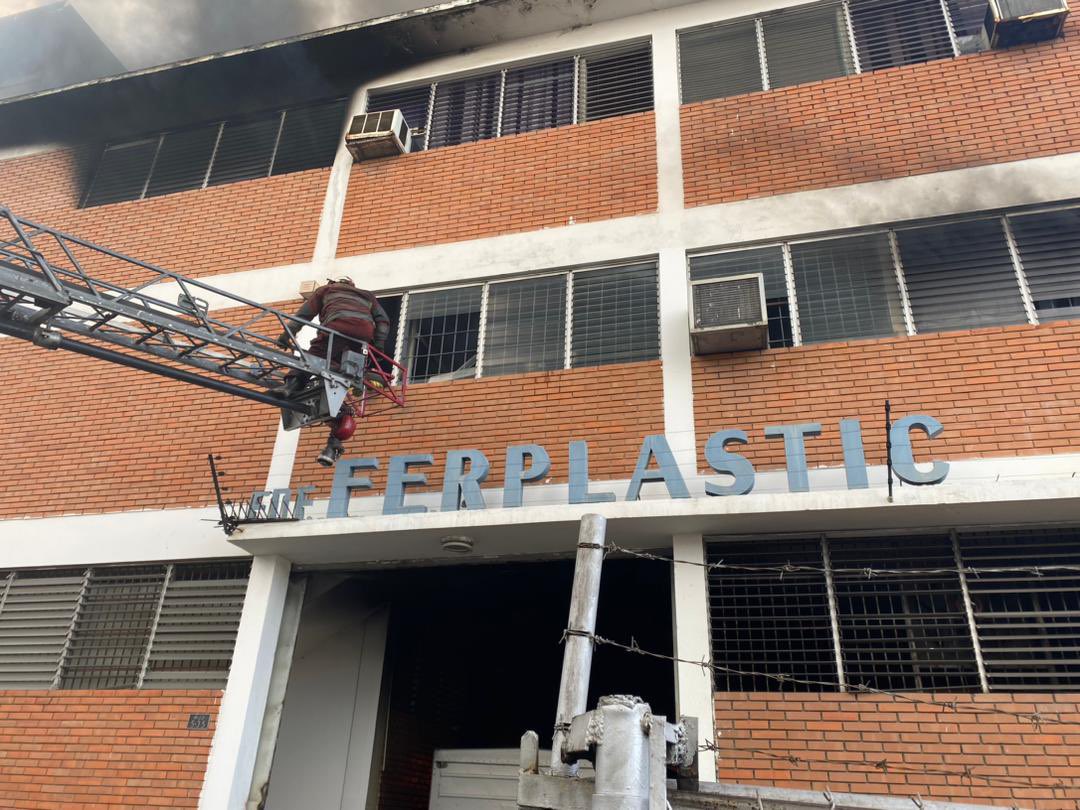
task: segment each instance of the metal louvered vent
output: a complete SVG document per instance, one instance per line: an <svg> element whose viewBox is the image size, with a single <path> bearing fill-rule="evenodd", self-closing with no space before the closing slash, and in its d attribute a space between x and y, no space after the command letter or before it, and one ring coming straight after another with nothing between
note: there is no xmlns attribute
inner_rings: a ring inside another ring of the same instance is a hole
<svg viewBox="0 0 1080 810"><path fill-rule="evenodd" d="M428 148L438 148L489 139L497 136L501 73L490 74L437 84L432 109Z"/></svg>
<svg viewBox="0 0 1080 810"><path fill-rule="evenodd" d="M158 147L159 139L155 138L107 147L100 158L84 203L86 207L142 198Z"/></svg>
<svg viewBox="0 0 1080 810"><path fill-rule="evenodd" d="M221 132L220 123L210 126L191 130L169 133L164 136L145 195L150 197L201 188L206 181L208 168Z"/></svg>
<svg viewBox="0 0 1080 810"><path fill-rule="evenodd" d="M896 231L916 331L927 332L995 325L1018 324L1027 320L1020 288L1006 239L1001 217Z"/></svg>
<svg viewBox="0 0 1080 810"><path fill-rule="evenodd" d="M779 578L774 571L741 571L730 569L713 569L708 572L709 599L714 659L735 670L764 675L715 673L715 689L722 691L750 691L807 690L815 687L792 682L780 683L764 676L786 675L804 681L833 682L836 678L827 587L825 580L820 574L795 570ZM707 547L709 564L723 563L734 566L768 567L786 565L820 567L822 563L821 545L817 540L798 540L775 543L755 541L710 542Z"/></svg>
<svg viewBox="0 0 1080 810"><path fill-rule="evenodd" d="M1008 217L1035 310L1040 322L1080 317L1080 209L1066 210Z"/></svg>
<svg viewBox="0 0 1080 810"><path fill-rule="evenodd" d="M571 367L634 362L656 359L659 355L659 328L657 267L655 261L645 264L574 273L572 280Z"/></svg>
<svg viewBox="0 0 1080 810"><path fill-rule="evenodd" d="M227 122L222 131L213 160L207 185L215 185L269 176L275 146L282 122L280 113L272 116L241 122Z"/></svg>
<svg viewBox="0 0 1080 810"><path fill-rule="evenodd" d="M762 19L769 87L776 88L797 85L850 74L854 71L844 11L840 4L824 3L768 15Z"/></svg>
<svg viewBox="0 0 1080 810"><path fill-rule="evenodd" d="M85 574L84 570L18 572L9 574L5 581L3 594L0 598L0 688L15 689L46 689L54 686L84 588Z"/></svg>
<svg viewBox="0 0 1080 810"><path fill-rule="evenodd" d="M579 121L589 121L653 110L652 50L650 42L646 41L625 45L609 46L589 51L580 57L580 79L583 88L579 92Z"/></svg>
<svg viewBox="0 0 1080 810"><path fill-rule="evenodd" d="M144 656L166 572L165 565L134 568L99 568L91 573L84 592L80 611L61 670L61 687L67 689L94 689L133 688L137 686Z"/></svg>
<svg viewBox="0 0 1080 810"><path fill-rule="evenodd" d="M506 72L503 96L500 135L511 135L572 124L574 120L574 87L575 65L572 57L556 61L513 69Z"/></svg>
<svg viewBox="0 0 1080 810"><path fill-rule="evenodd" d="M11 572L0 583L0 689L114 689L142 687L173 688L221 688L225 684L246 588L249 563L232 563L107 567L79 570L55 570Z"/></svg>
<svg viewBox="0 0 1080 810"><path fill-rule="evenodd" d="M849 7L862 71L871 71L950 57L955 55L949 27L941 0L852 0Z"/></svg>
<svg viewBox="0 0 1080 810"><path fill-rule="evenodd" d="M518 281L492 283L489 289L482 373L487 376L563 369L565 361L566 275L558 275Z"/></svg>
<svg viewBox="0 0 1080 810"><path fill-rule="evenodd" d="M847 683L887 690L968 691L979 687L976 661L957 571L939 574L865 576L863 569L881 567L884 560L892 571L955 568L951 537L938 536L828 540L838 608L840 640Z"/></svg>
<svg viewBox="0 0 1080 810"><path fill-rule="evenodd" d="M745 275L691 282L692 312L691 336L695 354L741 351L764 348L768 340L768 324L763 274L753 273Z"/></svg>
<svg viewBox="0 0 1080 810"><path fill-rule="evenodd" d="M679 32L678 36L682 103L686 104L713 98L719 98L764 90L762 70L759 57L756 22L752 19Z"/></svg>
<svg viewBox="0 0 1080 810"><path fill-rule="evenodd" d="M990 691L1072 691L1080 689L1080 580L1075 573L1054 571L1052 565L1080 565L1080 530L1061 530L1041 532L993 532L961 534L958 539L964 564L977 569L1030 567L1030 573L985 571L968 579L977 630Z"/></svg>
<svg viewBox="0 0 1080 810"><path fill-rule="evenodd" d="M225 565L175 565L164 591L146 662L145 673L140 685L150 688L225 688L244 599L249 568L247 562Z"/></svg>
<svg viewBox="0 0 1080 810"><path fill-rule="evenodd" d="M287 110L275 153L271 174L277 175L325 167L333 161L343 127L347 103L343 98L329 103Z"/></svg>

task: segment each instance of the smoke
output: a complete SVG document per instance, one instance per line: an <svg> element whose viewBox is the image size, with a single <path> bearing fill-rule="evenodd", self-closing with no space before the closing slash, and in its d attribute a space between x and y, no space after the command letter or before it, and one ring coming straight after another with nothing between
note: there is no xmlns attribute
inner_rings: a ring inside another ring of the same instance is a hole
<svg viewBox="0 0 1080 810"><path fill-rule="evenodd" d="M107 49L123 71L135 71L258 44L428 6L436 0L59 0L0 0L0 41L9 15L36 10L35 15L19 14L25 20L32 16L34 25L53 28L45 40L96 39L94 47ZM48 89L103 77L103 60L86 59L82 69L60 71L33 69L32 86L22 81L16 93L7 92L0 79L0 97ZM9 66L45 64L34 37L20 34L12 51L10 39L0 61ZM72 16L72 9L90 29L58 25L57 19ZM74 51L87 48L86 42L71 42ZM61 11L66 7L64 14L49 14L49 9Z"/></svg>

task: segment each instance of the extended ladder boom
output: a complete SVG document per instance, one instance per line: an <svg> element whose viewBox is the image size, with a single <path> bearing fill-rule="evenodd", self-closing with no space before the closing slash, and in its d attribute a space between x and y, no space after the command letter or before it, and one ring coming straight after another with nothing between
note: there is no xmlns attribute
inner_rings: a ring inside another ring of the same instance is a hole
<svg viewBox="0 0 1080 810"><path fill-rule="evenodd" d="M293 414L285 423L292 428L336 417L349 389L360 392L360 410L364 411L369 395L395 405L404 404L404 369L366 343L358 359L346 353L342 368L331 368L326 361L305 351L292 352L277 345L276 337L285 331L295 339L304 328L325 335L329 343L328 356L334 356L334 343L348 338L330 329L18 216L0 206L0 332L50 348L62 348L280 407ZM324 396L312 398L310 391L286 397L278 391L289 372L301 372L323 382ZM227 316L210 316L210 308L227 311Z"/></svg>

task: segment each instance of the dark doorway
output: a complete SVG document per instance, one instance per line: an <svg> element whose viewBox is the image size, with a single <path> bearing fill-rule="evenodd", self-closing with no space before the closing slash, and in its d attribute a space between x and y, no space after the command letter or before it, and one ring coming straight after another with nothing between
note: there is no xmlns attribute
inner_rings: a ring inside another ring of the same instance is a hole
<svg viewBox="0 0 1080 810"><path fill-rule="evenodd" d="M567 620L573 563L555 562L410 570L374 576L372 582L392 603L388 658L390 698L386 744L381 770L379 810L427 810L434 750L450 748L516 748L524 730L537 730L543 745L550 745L563 652L560 640ZM670 570L646 561L608 561L604 563L597 631L600 635L666 654L672 654ZM674 665L602 646L595 651L589 707L603 694L637 694L649 702L656 714L674 714Z"/></svg>

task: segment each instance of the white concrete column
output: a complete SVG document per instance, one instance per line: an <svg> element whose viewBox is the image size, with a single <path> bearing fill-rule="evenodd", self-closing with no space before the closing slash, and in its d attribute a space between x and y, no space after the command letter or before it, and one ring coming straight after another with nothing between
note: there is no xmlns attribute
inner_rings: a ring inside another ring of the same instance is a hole
<svg viewBox="0 0 1080 810"><path fill-rule="evenodd" d="M673 567L674 637L675 657L693 662L712 662L711 633L706 571L703 565L705 561L705 549L702 536L698 534L673 536ZM676 708L679 715L698 717L700 742L714 741L715 736L715 719L712 672L695 663L676 663ZM713 782L717 780L716 757L703 751L699 757L700 781Z"/></svg>
<svg viewBox="0 0 1080 810"><path fill-rule="evenodd" d="M199 810L244 810L251 784L289 581L291 562L279 556L257 556L253 560L229 676L219 713L199 804Z"/></svg>

